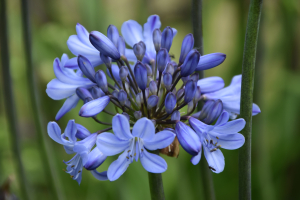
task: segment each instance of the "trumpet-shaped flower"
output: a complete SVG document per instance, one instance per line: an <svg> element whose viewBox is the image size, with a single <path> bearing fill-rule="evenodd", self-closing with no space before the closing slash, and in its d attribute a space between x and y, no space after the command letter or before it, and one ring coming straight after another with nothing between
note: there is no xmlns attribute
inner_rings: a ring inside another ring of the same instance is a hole
<svg viewBox="0 0 300 200"><path fill-rule="evenodd" d="M97 146L105 155L110 156L118 154L123 152L116 161L115 161L109 166L107 175L109 180L113 181L117 179L125 172L129 165L133 160L138 161L139 158L142 165L148 172L155 173L160 173L164 172L167 168L167 164L164 159L157 155L149 152L146 150L155 150L164 148L170 145L173 141L176 135L170 131L162 131L155 134L155 128L153 124L150 120L146 118L142 118L137 121L133 127L132 134L130 131L130 127L128 119L124 115L118 114L114 116L112 122L113 126L112 126L114 134L106 132L100 134L97 139Z"/></svg>

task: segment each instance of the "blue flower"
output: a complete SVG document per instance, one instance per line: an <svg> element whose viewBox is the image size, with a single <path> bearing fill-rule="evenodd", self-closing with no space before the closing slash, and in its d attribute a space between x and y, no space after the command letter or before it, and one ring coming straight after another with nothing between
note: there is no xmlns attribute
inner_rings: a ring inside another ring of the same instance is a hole
<svg viewBox="0 0 300 200"><path fill-rule="evenodd" d="M244 136L238 132L244 128L245 124L245 119L239 119L228 122L229 118L229 114L227 112L223 112L220 116L215 125L208 125L192 117L189 118L189 123L194 131L190 130L189 138L196 133L198 135L198 139L191 142L187 141L189 145L194 144L195 141L199 143L203 148L205 157L211 170L216 173L219 173L223 171L225 166L225 162L224 157L220 149L221 148L227 149L231 150L240 148L244 144L245 140ZM201 156L202 147L199 150L194 148L193 151L186 151L193 156L191 162L195 165L199 163ZM176 132L177 136L181 134L182 130L178 128L176 123ZM184 140L179 137L177 137L181 145Z"/></svg>
<svg viewBox="0 0 300 200"><path fill-rule="evenodd" d="M218 99L222 100L223 104L223 108L228 112L229 112L232 119L236 118L236 116L240 114L240 107L241 87L241 83L242 75L236 75L238 76L234 76L229 86L219 90L211 93L207 93L203 96L205 100L206 99L213 99L217 100ZM253 102L252 112L252 116L256 115L261 112L259 106L254 103Z"/></svg>
<svg viewBox="0 0 300 200"><path fill-rule="evenodd" d="M74 120L69 120L65 132L61 135L61 130L56 122L49 122L47 127L48 135L56 142L64 146L66 153L71 154L77 153L71 160L64 162L67 166L66 173L70 174L72 179L77 181L79 185L82 178L82 171L83 167L91 171L94 176L99 180L107 180L107 171L99 173L96 169L105 161L106 157L98 148L91 149L95 146L97 135L97 133L91 134L84 127L80 125L76 124ZM77 126L81 129L79 133L81 136L85 135L84 139L78 142L76 136L78 133Z"/></svg>
<svg viewBox="0 0 300 200"><path fill-rule="evenodd" d="M160 173L164 172L167 168L167 164L164 159L157 155L149 152L145 149L151 150L155 150L164 148L170 145L173 141L176 135L170 131L162 131L155 134L155 128L153 124L150 120L146 118L142 118L137 121L133 127L132 133L131 135L129 121L124 115L118 114L113 117L112 124L114 125L112 126L114 134L106 132L100 134L97 139L97 146L104 154L108 156L112 156L123 152L116 161L115 161L109 166L107 174L110 181L113 181L117 179L125 172L129 165L133 160L138 161L139 158L142 165L148 172L155 173Z"/></svg>

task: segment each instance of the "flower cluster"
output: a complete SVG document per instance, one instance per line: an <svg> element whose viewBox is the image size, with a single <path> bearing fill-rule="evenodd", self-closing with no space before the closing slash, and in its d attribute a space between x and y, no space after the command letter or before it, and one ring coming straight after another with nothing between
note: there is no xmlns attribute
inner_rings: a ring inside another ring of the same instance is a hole
<svg viewBox="0 0 300 200"><path fill-rule="evenodd" d="M142 165L150 173L163 173L167 168L166 162L157 152L174 157L178 157L179 145L192 156L191 162L195 165L201 160L202 147L210 169L216 173L222 172L225 166L224 157L219 148L236 149L242 146L245 140L238 132L244 128L246 122L242 119L234 120L240 111L241 75L235 76L229 86L224 88L224 80L219 77L210 77L199 80L197 71L206 70L220 65L226 58L226 54L216 53L201 55L194 47L194 39L192 34L186 35L182 43L179 61L175 62L169 52L174 38L177 32L175 28L167 27L160 31L161 23L158 15L151 15L143 27L134 20L125 21L121 28L122 36L114 25L110 25L107 30L107 36L97 31L88 32L80 23L76 25L77 35L70 36L67 42L69 49L76 57L69 59L66 54L54 60L53 67L56 78L48 83L46 91L49 97L55 100L67 99L54 119L58 120L82 100L83 104L79 112L80 116L93 119L97 122L110 127L92 134L83 126L70 120L63 134L56 122L48 122L48 134L56 142L63 145L67 153L76 155L66 163L68 172L72 178L80 183L83 168L90 171L97 179L114 181L120 177L126 170L131 162L140 160ZM111 163L107 171L100 172L96 170L105 160L107 156L112 156L120 154L117 160ZM99 121L96 116L100 114L113 115L112 123ZM203 102L204 106L201 111L193 114L198 104ZM259 107L253 103L253 115L260 113ZM115 108L115 114L105 108L111 103ZM105 64L106 70L95 71L95 67ZM187 112L180 111L187 106ZM125 42L131 49L126 48Z"/></svg>

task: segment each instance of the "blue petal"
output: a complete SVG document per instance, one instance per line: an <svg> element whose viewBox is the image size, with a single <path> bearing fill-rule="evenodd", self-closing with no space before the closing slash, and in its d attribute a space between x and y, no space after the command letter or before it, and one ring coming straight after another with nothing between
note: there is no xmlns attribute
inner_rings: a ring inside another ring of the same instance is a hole
<svg viewBox="0 0 300 200"><path fill-rule="evenodd" d="M202 148L201 148L198 154L194 156L191 158L191 162L193 165L197 165L199 162L201 158L202 150Z"/></svg>
<svg viewBox="0 0 300 200"><path fill-rule="evenodd" d="M228 122L229 118L229 116L228 112L224 111L219 117L216 123L215 122L215 126L223 125L224 124Z"/></svg>
<svg viewBox="0 0 300 200"><path fill-rule="evenodd" d="M166 130L159 132L155 134L151 140L142 140L144 141L144 145L147 149L151 150L162 149L168 146L174 141L175 135L173 132Z"/></svg>
<svg viewBox="0 0 300 200"><path fill-rule="evenodd" d="M120 71L118 66L113 64L111 67L112 72L114 77L117 81L121 81L119 74L119 70ZM107 74L112 80L112 77L108 69L106 69Z"/></svg>
<svg viewBox="0 0 300 200"><path fill-rule="evenodd" d="M75 143L73 150L73 151L78 153L81 156L83 165L85 165L87 163L88 159L88 155L90 152L93 146L95 145L97 137L97 133L95 133L90 135L86 138L85 139Z"/></svg>
<svg viewBox="0 0 300 200"><path fill-rule="evenodd" d="M148 172L155 173L161 173L166 171L167 169L167 164L165 160L161 157L158 155L150 153L146 150L144 148L143 152L141 152L140 156L140 160L142 165Z"/></svg>
<svg viewBox="0 0 300 200"><path fill-rule="evenodd" d="M98 51L91 45L87 45L81 41L79 39L77 35L71 35L68 40L67 43L67 45L70 51L76 56L80 55L89 56L99 56L99 51Z"/></svg>
<svg viewBox="0 0 300 200"><path fill-rule="evenodd" d="M216 140L218 145L221 145L221 148L227 149L231 150L240 148L244 144L245 140L244 136L243 135L238 133L230 134L226 134L213 131L211 131L210 130L209 135L214 138L218 137L217 141L215 138L213 141L215 142Z"/></svg>
<svg viewBox="0 0 300 200"><path fill-rule="evenodd" d="M95 148L88 154L86 162L84 165L84 167L88 170L94 170L100 166L105 160L107 156L102 153L98 148Z"/></svg>
<svg viewBox="0 0 300 200"><path fill-rule="evenodd" d="M81 24L77 23L76 28L77 36L81 42L89 46L92 46L89 40L89 33Z"/></svg>
<svg viewBox="0 0 300 200"><path fill-rule="evenodd" d="M226 55L222 53L213 53L205 55L204 55L200 57L200 60L197 66L196 71L202 70L206 70L217 66L224 62Z"/></svg>
<svg viewBox="0 0 300 200"><path fill-rule="evenodd" d="M67 98L63 105L58 112L55 118L55 120L58 120L64 115L72 109L75 108L78 103L79 99L79 97L75 94Z"/></svg>
<svg viewBox="0 0 300 200"><path fill-rule="evenodd" d="M225 124L217 126L214 126L214 127L213 131L215 132L229 134L236 133L240 131L244 128L246 123L244 119L241 118L239 119L228 122Z"/></svg>
<svg viewBox="0 0 300 200"><path fill-rule="evenodd" d="M143 41L142 28L142 26L135 21L133 20L129 20L125 22L124 22L121 28L122 36L123 34L124 39L129 46L134 47L132 46L140 41Z"/></svg>
<svg viewBox="0 0 300 200"><path fill-rule="evenodd" d="M207 145L203 145L204 154L209 166L214 173L219 173L223 171L225 166L225 161L224 157L222 153L219 149L215 151L211 152L210 151L206 146Z"/></svg>
<svg viewBox="0 0 300 200"><path fill-rule="evenodd" d="M202 93L208 93L212 92L217 91L223 88L225 84L224 83L223 79L219 77L209 77L207 78L201 79L197 82L197 86L200 86L201 92Z"/></svg>
<svg viewBox="0 0 300 200"><path fill-rule="evenodd" d="M178 122L176 125L175 130L179 142L185 151L194 156L198 154L201 149L201 146L200 139L196 133L188 126L182 122Z"/></svg>
<svg viewBox="0 0 300 200"><path fill-rule="evenodd" d="M117 137L122 140L127 140L132 138L133 137L130 131L130 125L128 120L124 115L120 114L116 114L113 118L112 121L112 125L113 131L116 136Z"/></svg>
<svg viewBox="0 0 300 200"><path fill-rule="evenodd" d="M127 152L123 152L118 158L118 159L113 162L112 163L109 167L107 173L108 178L110 181L114 181L120 177L127 169L130 163L131 163L127 157Z"/></svg>
<svg viewBox="0 0 300 200"><path fill-rule="evenodd" d="M103 181L108 180L107 173L107 171L101 172L96 171L98 170L92 170L91 172L94 177L98 180Z"/></svg>
<svg viewBox="0 0 300 200"><path fill-rule="evenodd" d="M123 151L127 148L129 147L131 140L121 140L113 134L111 133L105 132L98 135L96 144L100 151L104 153L105 155L110 156L115 155Z"/></svg>
<svg viewBox="0 0 300 200"><path fill-rule="evenodd" d="M153 31L158 28L158 30L161 26L161 24L160 19L158 15L152 15L148 17L147 21L144 25L144 41L146 45L146 51L150 53L147 54L152 54L149 52L155 52L155 50L153 42Z"/></svg>
<svg viewBox="0 0 300 200"><path fill-rule="evenodd" d="M110 101L110 97L106 96L96 99L91 101L83 105L80 110L79 115L83 117L90 117L94 116L98 114L107 106Z"/></svg>
<svg viewBox="0 0 300 200"><path fill-rule="evenodd" d="M252 110L252 114L253 116L259 114L261 111L257 104L253 103Z"/></svg>
<svg viewBox="0 0 300 200"><path fill-rule="evenodd" d="M76 142L76 137L75 137L77 130L76 123L75 125L75 120L69 120L64 132L64 135L68 137L69 141L73 143Z"/></svg>
<svg viewBox="0 0 300 200"><path fill-rule="evenodd" d="M65 161L63 162L67 165L67 169L66 173L70 174L73 180L76 180L78 183L79 184L81 183L82 175L82 168L83 168L81 156L80 158L79 154L76 154L72 159L66 162Z"/></svg>
<svg viewBox="0 0 300 200"><path fill-rule="evenodd" d="M145 117L138 120L133 127L132 134L135 137L139 137L143 139L144 140L150 140L154 137L155 133L155 129L154 125L151 120L150 120Z"/></svg>
<svg viewBox="0 0 300 200"><path fill-rule="evenodd" d="M76 124L77 130L76 136L77 138L82 140L89 136L90 135L92 134L87 130L89 129L87 129L83 126L79 124Z"/></svg>
<svg viewBox="0 0 300 200"><path fill-rule="evenodd" d="M61 139L61 130L57 123L55 122L49 122L47 126L47 130L49 137L55 141L56 142L60 144L64 144L63 143Z"/></svg>
<svg viewBox="0 0 300 200"><path fill-rule="evenodd" d="M98 55L90 56L86 56L85 54L85 56L91 63L94 67L98 66L104 63L102 61L100 58L99 53ZM66 68L75 69L79 69L78 63L77 60L79 58L75 57L70 59L69 59L64 66ZM81 53L80 55L82 55Z"/></svg>
<svg viewBox="0 0 300 200"><path fill-rule="evenodd" d="M189 123L190 125L195 131L198 135L200 137L203 135L201 134L207 131L208 128L209 130L209 126L201 121L192 117L189 119Z"/></svg>

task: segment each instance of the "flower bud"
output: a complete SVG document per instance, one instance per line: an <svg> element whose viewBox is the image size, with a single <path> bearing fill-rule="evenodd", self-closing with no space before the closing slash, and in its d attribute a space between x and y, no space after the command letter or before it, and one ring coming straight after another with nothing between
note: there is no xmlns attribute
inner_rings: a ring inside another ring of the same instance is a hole
<svg viewBox="0 0 300 200"><path fill-rule="evenodd" d="M147 76L152 76L152 68L147 64L145 64L147 71Z"/></svg>
<svg viewBox="0 0 300 200"><path fill-rule="evenodd" d="M107 80L106 77L105 73L101 70L98 70L95 75L96 82L99 87L101 88L104 93L108 92Z"/></svg>
<svg viewBox="0 0 300 200"><path fill-rule="evenodd" d="M118 91L116 90L115 89L112 93L113 97L117 98L118 100Z"/></svg>
<svg viewBox="0 0 300 200"><path fill-rule="evenodd" d="M167 26L163 31L162 33L161 40L161 48L166 48L169 53L169 51L170 49L172 44L173 38L173 31L171 27Z"/></svg>
<svg viewBox="0 0 300 200"><path fill-rule="evenodd" d="M181 66L181 76L184 77L191 75L195 70L199 61L200 57L200 53L196 50L194 49L190 51L186 57L182 65Z"/></svg>
<svg viewBox="0 0 300 200"><path fill-rule="evenodd" d="M195 70L198 71L202 70L206 70L217 66L224 62L224 61L226 58L226 54L220 53L213 53L205 55L204 55L200 57L200 61L199 61L197 66Z"/></svg>
<svg viewBox="0 0 300 200"><path fill-rule="evenodd" d="M198 102L201 98L201 91L200 86L197 86L194 98L195 102Z"/></svg>
<svg viewBox="0 0 300 200"><path fill-rule="evenodd" d="M91 90L91 92L93 99L95 99L99 98L106 95L105 94L98 86L93 86Z"/></svg>
<svg viewBox="0 0 300 200"><path fill-rule="evenodd" d="M136 96L136 102L140 107L143 101L142 94L143 93L138 93Z"/></svg>
<svg viewBox="0 0 300 200"><path fill-rule="evenodd" d="M192 101L191 100L188 104L187 112L190 113L193 111L194 106L194 102Z"/></svg>
<svg viewBox="0 0 300 200"><path fill-rule="evenodd" d="M126 99L125 104L127 107L131 107L131 103L130 100Z"/></svg>
<svg viewBox="0 0 300 200"><path fill-rule="evenodd" d="M97 31L92 31L89 36L90 41L93 46L99 51L105 55L110 57L115 60L119 60L120 58L120 54L115 46L109 38L108 38L103 34Z"/></svg>
<svg viewBox="0 0 300 200"><path fill-rule="evenodd" d="M138 61L135 66L134 71L134 75L139 88L142 90L145 90L147 86L147 70L145 66L140 62Z"/></svg>
<svg viewBox="0 0 300 200"><path fill-rule="evenodd" d="M78 87L76 90L76 93L78 97L84 101L88 98L93 99L93 98L90 92L86 88L82 87Z"/></svg>
<svg viewBox="0 0 300 200"><path fill-rule="evenodd" d="M190 78L189 76L188 76L186 77L181 77L181 79L185 85L187 82Z"/></svg>
<svg viewBox="0 0 300 200"><path fill-rule="evenodd" d="M119 37L119 32L116 26L112 25L109 25L107 31L107 36L112 42L115 46L116 48L117 46L118 41Z"/></svg>
<svg viewBox="0 0 300 200"><path fill-rule="evenodd" d="M190 75L189 79L195 81L193 82L197 82L199 79L199 74L197 73L193 73L195 74Z"/></svg>
<svg viewBox="0 0 300 200"><path fill-rule="evenodd" d="M155 81L150 81L149 85L149 89L152 94L157 94L157 85Z"/></svg>
<svg viewBox="0 0 300 200"><path fill-rule="evenodd" d="M135 111L134 114L134 116L137 120L141 118L142 116L142 112L140 111Z"/></svg>
<svg viewBox="0 0 300 200"><path fill-rule="evenodd" d="M125 56L125 42L123 37L121 35L118 40L117 47L118 50L121 56Z"/></svg>
<svg viewBox="0 0 300 200"><path fill-rule="evenodd" d="M79 124L76 124L77 131L76 134L76 138L80 139L81 140L82 140L89 136L90 135L92 134L87 130L89 129L87 129L83 126Z"/></svg>
<svg viewBox="0 0 300 200"><path fill-rule="evenodd" d="M127 93L125 91L121 89L118 93L118 99L121 105L124 106L125 104L125 102L127 98Z"/></svg>
<svg viewBox="0 0 300 200"><path fill-rule="evenodd" d="M199 120L204 121L205 118L207 117L208 113L214 105L215 103L215 101L213 100L209 100L204 103L206 104L204 104L200 114L198 118Z"/></svg>
<svg viewBox="0 0 300 200"><path fill-rule="evenodd" d="M147 101L147 109L149 110L155 106L157 105L159 99L158 96L154 95L153 95L149 97Z"/></svg>
<svg viewBox="0 0 300 200"><path fill-rule="evenodd" d="M167 65L165 72L167 72L171 74L172 76L174 72L174 67L172 63L170 61Z"/></svg>
<svg viewBox="0 0 300 200"><path fill-rule="evenodd" d="M211 124L212 123L219 117L223 110L223 104L221 100L217 100L211 108L212 109L209 109L207 116L203 122L207 124Z"/></svg>
<svg viewBox="0 0 300 200"><path fill-rule="evenodd" d="M195 82L191 80L190 80L186 83L185 88L185 94L184 99L185 103L188 103L194 98L196 91L197 86L196 82Z"/></svg>
<svg viewBox="0 0 300 200"><path fill-rule="evenodd" d="M81 55L79 55L77 61L78 61L78 65L83 74L92 81L95 82L95 72L94 68L89 60L85 57Z"/></svg>
<svg viewBox="0 0 300 200"><path fill-rule="evenodd" d="M159 72L163 72L169 60L169 56L168 51L164 48L163 48L159 50L157 54L157 68Z"/></svg>
<svg viewBox="0 0 300 200"><path fill-rule="evenodd" d="M184 95L184 91L186 91L184 89L180 89L180 91L179 89L176 95L176 99L178 102L178 99Z"/></svg>
<svg viewBox="0 0 300 200"><path fill-rule="evenodd" d="M87 159L87 160L83 167L88 170L95 170L97 168L106 160L107 156L102 153L98 148L94 148L89 154L88 152Z"/></svg>
<svg viewBox="0 0 300 200"><path fill-rule="evenodd" d="M137 43L133 46L133 50L135 55L139 61L142 61L146 51L146 44L145 46L144 42L141 41Z"/></svg>
<svg viewBox="0 0 300 200"><path fill-rule="evenodd" d="M172 75L169 73L165 73L163 76L163 82L165 86L168 91L171 89L172 85Z"/></svg>
<svg viewBox="0 0 300 200"><path fill-rule="evenodd" d="M171 116L171 120L174 121L180 121L180 112L177 110L173 112Z"/></svg>
<svg viewBox="0 0 300 200"><path fill-rule="evenodd" d="M156 52L158 52L160 50L161 44L161 40L162 34L160 30L159 29L155 29L153 32L153 41Z"/></svg>
<svg viewBox="0 0 300 200"><path fill-rule="evenodd" d="M127 118L128 122L130 119L130 115L129 117L128 113L124 112L121 114L123 115Z"/></svg>
<svg viewBox="0 0 300 200"><path fill-rule="evenodd" d="M120 68L119 75L122 81L125 81L129 73L129 71L127 67L123 66Z"/></svg>
<svg viewBox="0 0 300 200"><path fill-rule="evenodd" d="M179 63L183 63L188 53L193 49L194 43L194 38L192 34L188 34L188 36L187 34L183 40L181 48L181 52L179 60Z"/></svg>
<svg viewBox="0 0 300 200"><path fill-rule="evenodd" d="M175 107L176 103L176 96L171 92L169 92L166 97L165 100L165 109L167 113L167 114L171 114L172 112Z"/></svg>
<svg viewBox="0 0 300 200"><path fill-rule="evenodd" d="M111 58L107 56L100 52L100 57L103 62L106 66L107 68L111 68Z"/></svg>

